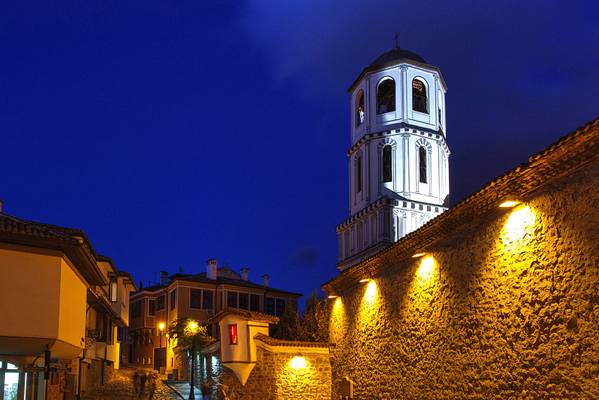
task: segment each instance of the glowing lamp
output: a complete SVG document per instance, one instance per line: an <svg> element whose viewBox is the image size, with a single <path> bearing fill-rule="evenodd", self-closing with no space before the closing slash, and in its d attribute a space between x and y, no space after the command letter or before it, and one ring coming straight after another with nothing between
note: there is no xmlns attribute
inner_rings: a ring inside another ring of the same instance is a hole
<svg viewBox="0 0 599 400"><path fill-rule="evenodd" d="M300 356L296 356L292 358L290 362L290 366L294 369L302 369L307 367L307 362L305 358Z"/></svg>
<svg viewBox="0 0 599 400"><path fill-rule="evenodd" d="M500 209L501 208L511 208L516 206L520 204L521 202L517 200L506 200L499 204Z"/></svg>
<svg viewBox="0 0 599 400"><path fill-rule="evenodd" d="M413 253L412 258L418 258L426 255L426 253L424 252L419 252L414 254Z"/></svg>
<svg viewBox="0 0 599 400"><path fill-rule="evenodd" d="M370 281L370 278L364 278L359 281L361 283L366 283Z"/></svg>
<svg viewBox="0 0 599 400"><path fill-rule="evenodd" d="M159 332L160 330L161 332L164 331L165 327L166 326L164 322L159 322L158 325Z"/></svg>
<svg viewBox="0 0 599 400"><path fill-rule="evenodd" d="M329 294L328 299L335 299L339 296L335 295L330 295Z"/></svg>
<svg viewBox="0 0 599 400"><path fill-rule="evenodd" d="M193 334L197 333L198 329L199 329L199 325L197 321L191 320L190 322L189 320L187 327L189 331Z"/></svg>

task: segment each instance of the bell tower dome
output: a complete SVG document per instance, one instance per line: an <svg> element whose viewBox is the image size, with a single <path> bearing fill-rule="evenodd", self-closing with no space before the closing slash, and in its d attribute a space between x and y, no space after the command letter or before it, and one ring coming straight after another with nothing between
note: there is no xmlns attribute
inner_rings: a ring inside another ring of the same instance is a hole
<svg viewBox="0 0 599 400"><path fill-rule="evenodd" d="M449 178L448 159L450 152L446 142L445 103L446 85L439 69L429 64L416 53L397 47L381 55L362 71L349 89L351 104L351 146L347 152L349 160L349 218L337 226L339 247L338 268L342 270L365 259L418 228L447 209L449 190Z"/></svg>

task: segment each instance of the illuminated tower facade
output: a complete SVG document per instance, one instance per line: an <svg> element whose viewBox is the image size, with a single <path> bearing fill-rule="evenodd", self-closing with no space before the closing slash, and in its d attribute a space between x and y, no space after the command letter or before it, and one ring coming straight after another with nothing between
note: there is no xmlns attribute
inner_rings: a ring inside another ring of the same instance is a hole
<svg viewBox="0 0 599 400"><path fill-rule="evenodd" d="M349 203L350 217L337 226L339 250L337 267L342 270L358 263L418 228L447 209L449 190L449 173L448 160L450 153L446 140L445 95L447 88L440 70L415 53L397 47L383 54L361 72L349 89L351 100L351 146L347 152L349 172Z"/></svg>

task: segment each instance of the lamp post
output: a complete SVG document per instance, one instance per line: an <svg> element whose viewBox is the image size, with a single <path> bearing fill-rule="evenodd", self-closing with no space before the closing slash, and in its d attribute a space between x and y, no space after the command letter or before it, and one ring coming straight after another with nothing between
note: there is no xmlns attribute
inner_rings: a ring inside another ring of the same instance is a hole
<svg viewBox="0 0 599 400"><path fill-rule="evenodd" d="M162 368L162 361L163 363L162 356L162 334L165 328L165 324L164 322L160 322L158 323L159 337L159 355L158 359L159 373L163 373Z"/></svg>
<svg viewBox="0 0 599 400"><path fill-rule="evenodd" d="M193 338L191 342L191 351L190 384L190 391L189 395L188 400L195 400L194 376L195 372L195 338ZM199 326L197 321L190 320L187 325L187 328L190 335L193 336L199 331Z"/></svg>

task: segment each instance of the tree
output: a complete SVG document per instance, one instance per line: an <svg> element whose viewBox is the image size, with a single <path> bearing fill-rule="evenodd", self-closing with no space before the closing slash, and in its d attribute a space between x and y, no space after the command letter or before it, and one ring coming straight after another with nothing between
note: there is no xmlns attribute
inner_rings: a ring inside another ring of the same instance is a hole
<svg viewBox="0 0 599 400"><path fill-rule="evenodd" d="M300 332L299 320L297 310L295 307L287 307L283 314L279 318L279 322L274 327L272 333L272 337L279 339L288 340L299 340Z"/></svg>
<svg viewBox="0 0 599 400"><path fill-rule="evenodd" d="M305 310L300 319L300 340L314 342L329 342L329 313L327 303L325 299L319 296L317 292L314 291L307 297Z"/></svg>
<svg viewBox="0 0 599 400"><path fill-rule="evenodd" d="M208 334L206 326L200 324L195 320L187 318L183 318L175 321L169 326L169 341L176 341L177 347L189 350L191 356L190 389L189 400L195 399L194 379L195 371L196 351L208 346L214 342L214 339Z"/></svg>
<svg viewBox="0 0 599 400"><path fill-rule="evenodd" d="M329 314L326 300L318 295L315 290L307 297L305 305L305 311L298 316L296 308L288 308L280 317L279 322L273 329L272 336L279 339L290 340L316 342L328 342L329 338Z"/></svg>

